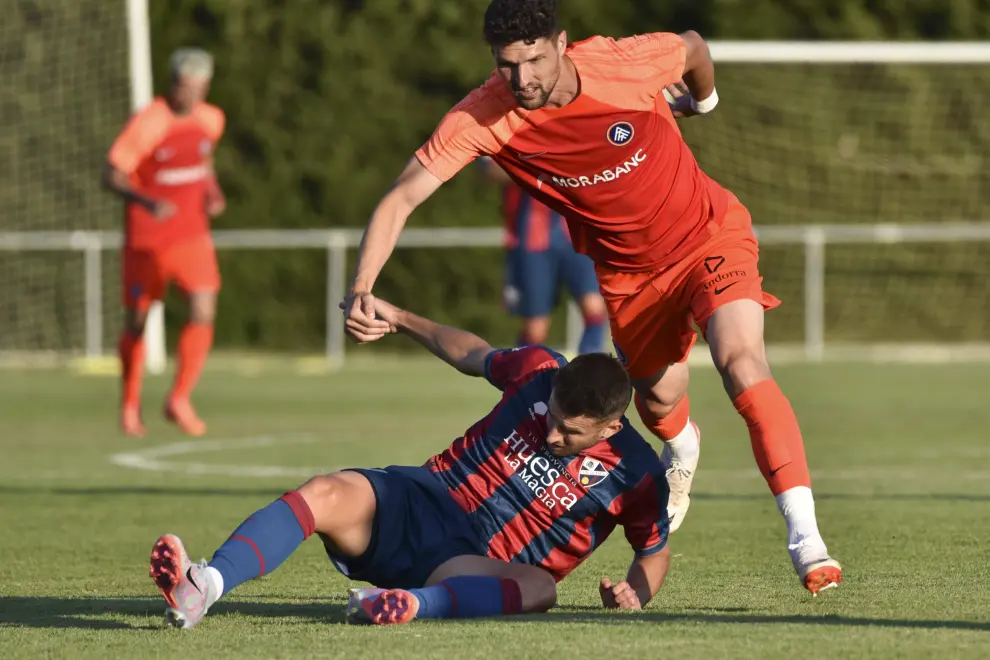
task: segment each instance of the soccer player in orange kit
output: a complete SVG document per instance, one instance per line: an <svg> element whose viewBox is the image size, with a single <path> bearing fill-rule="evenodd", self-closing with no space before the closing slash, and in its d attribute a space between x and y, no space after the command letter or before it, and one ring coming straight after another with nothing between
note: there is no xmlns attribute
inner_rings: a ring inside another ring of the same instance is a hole
<svg viewBox="0 0 990 660"><path fill-rule="evenodd" d="M224 130L225 116L220 109L205 102L213 74L213 57L200 49L183 49L172 54L172 87L167 97L158 97L132 117L109 150L105 184L126 200L125 242L122 259L123 303L126 309L126 322L119 344L122 373L121 425L125 434L140 437L146 433L139 407L144 358L143 333L150 303L163 297L168 285L174 281L188 299L190 316L179 337L177 375L165 405L165 417L191 436L202 436L207 428L189 401L212 346L217 295L220 288L220 275L210 232L210 220L223 212L226 203L213 171L213 151Z"/></svg>
<svg viewBox="0 0 990 660"><path fill-rule="evenodd" d="M682 137L674 117L705 114L716 106L714 67L706 43L696 32L646 34L617 40L598 36L570 45L557 23L555 0L493 0L485 12L484 33L497 67L490 78L447 113L431 138L416 153L374 211L363 238L355 275L345 302L347 332L356 342L370 342L396 330L374 314L372 288L411 212L472 160L488 155L534 197L565 216L576 249L592 258L609 312L613 341L633 380L637 408L646 425L663 441L669 469L671 531L679 526L690 503L689 494L700 451L699 431L689 417L687 356L696 338L692 319L705 336L726 391L748 427L754 456L788 526L787 549L801 583L814 594L840 583L843 569L829 554L818 527L802 435L792 407L774 380L766 358L763 334L764 312L780 302L762 290L757 245L749 212L734 195L704 174ZM669 104L664 89L682 81L691 93Z"/></svg>

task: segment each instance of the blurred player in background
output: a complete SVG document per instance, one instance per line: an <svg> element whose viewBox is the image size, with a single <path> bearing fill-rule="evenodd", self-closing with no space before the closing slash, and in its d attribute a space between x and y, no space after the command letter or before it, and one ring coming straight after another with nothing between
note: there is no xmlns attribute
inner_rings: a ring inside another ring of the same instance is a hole
<svg viewBox="0 0 990 660"><path fill-rule="evenodd" d="M179 337L176 379L165 404L165 416L189 435L201 436L207 429L189 401L212 346L217 295L220 289L220 275L210 232L210 220L223 212L226 202L214 174L213 151L224 130L225 116L220 109L205 102L213 74L213 58L198 48L175 51L171 59L172 85L167 97L158 97L133 116L109 150L105 184L126 200L125 242L122 260L123 298L127 320L118 346L122 369L121 425L126 434L141 437L147 432L142 419L140 397L144 360L143 334L150 303L162 299L171 281L187 296L189 307L188 320Z"/></svg>
<svg viewBox="0 0 990 660"><path fill-rule="evenodd" d="M248 517L206 563L192 564L180 539L172 534L159 538L152 550L150 574L167 600L167 621L179 628L195 627L216 600L245 581L273 572L310 536L317 533L336 569L353 580L372 583L377 588L352 590L347 617L356 622L397 625L418 618L464 618L545 611L556 603L556 584L578 566L620 525L635 553L625 578L614 584L607 578L600 581L599 594L605 608L641 609L663 584L669 565L667 502L669 491L659 456L623 415L632 397L629 375L615 358L601 353L583 355L568 363L562 356L539 346L498 351L472 333L439 324L376 300L376 315L465 375L486 378L501 394L491 412L424 465L345 470L314 478Z"/></svg>
<svg viewBox="0 0 990 660"><path fill-rule="evenodd" d="M515 184L503 170L486 157L481 164L488 177L503 188L502 208L506 238L506 280L503 300L510 313L523 319L518 342L520 346L545 344L549 333L551 313L558 302L561 288L566 288L581 310L584 327L578 350L579 354L603 351L607 314L604 300L600 295L593 262L587 256L576 253L571 243L566 223L560 214L541 203Z"/></svg>
<svg viewBox="0 0 990 660"><path fill-rule="evenodd" d="M766 357L763 313L781 302L762 290L757 244L749 212L735 196L703 173L680 133L675 117L705 114L716 106L714 66L706 42L696 32L647 34L621 39L594 37L570 45L557 22L555 0L493 0L485 12L484 33L497 67L489 79L450 111L378 205L367 227L347 301L347 331L358 342L374 341L390 331L389 324L375 317L372 288L411 212L471 161L488 155L533 196L565 216L575 248L593 259L610 318L612 340L634 383L638 412L669 454L670 514L672 532L683 522L700 453L700 437L689 416L687 357L697 337L692 324L701 329L731 401L748 428L754 457L787 524L787 551L801 583L814 594L841 582L841 566L831 558L819 530L801 430L791 405L774 380ZM663 91L682 80L691 93L670 103Z"/></svg>

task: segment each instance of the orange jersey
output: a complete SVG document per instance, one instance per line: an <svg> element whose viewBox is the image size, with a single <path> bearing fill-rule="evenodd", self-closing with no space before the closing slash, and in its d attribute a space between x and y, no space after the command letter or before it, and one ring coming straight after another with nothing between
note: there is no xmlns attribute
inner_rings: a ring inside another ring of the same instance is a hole
<svg viewBox="0 0 990 660"><path fill-rule="evenodd" d="M129 202L126 209L126 242L129 247L144 249L163 249L176 242L192 239L209 232L209 221L206 211L206 197L213 180L212 153L223 132L225 121L223 110L203 102L186 116L175 116L164 99L157 98L133 116L115 141L108 155L108 161L112 166L129 175L132 185L139 194L154 200L168 200L176 206L175 215L163 220L156 219L146 208Z"/></svg>
<svg viewBox="0 0 990 660"><path fill-rule="evenodd" d="M569 45L567 52L580 77L580 94L565 107L530 110L519 107L504 81L496 74L449 111L427 143L415 153L425 167L444 182L474 159L488 154L539 201L565 215L576 250L590 256L598 265L621 271L650 271L674 264L719 231L728 206L729 193L703 173L682 137L663 93L664 87L683 78L687 45L677 34L657 33L615 40L599 36Z"/></svg>

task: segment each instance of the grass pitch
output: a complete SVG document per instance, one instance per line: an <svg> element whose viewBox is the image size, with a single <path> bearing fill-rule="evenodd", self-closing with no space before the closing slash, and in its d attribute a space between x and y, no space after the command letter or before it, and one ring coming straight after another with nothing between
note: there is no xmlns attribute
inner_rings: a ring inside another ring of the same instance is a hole
<svg viewBox="0 0 990 660"><path fill-rule="evenodd" d="M347 581L333 570L317 541L310 540L274 574L244 585L217 604L202 624L192 631L173 631L162 623L164 605L147 574L147 554L159 533L181 534L194 559L208 557L242 519L312 473L339 467L421 463L490 409L498 394L488 386L426 359L401 363L357 363L338 373L311 377L273 370L247 377L214 371L205 375L196 400L210 427L209 439L189 441L161 422L158 413L167 379L151 378L146 389L147 440L120 438L115 427L116 380L48 371L0 371L0 658L70 657L150 657L546 658L550 656L648 658L986 658L990 652L990 387L986 366L783 366L775 371L802 421L815 487L820 522L831 551L846 567L844 584L814 600L801 589L787 559L783 524L752 459L745 428L723 394L713 370L696 370L691 388L694 416L704 433L702 457L689 517L670 542L675 558L666 587L642 613L606 613L598 607L598 578L622 576L630 555L620 532L560 586L560 605L551 614L498 620L425 622L390 629L342 626Z"/></svg>

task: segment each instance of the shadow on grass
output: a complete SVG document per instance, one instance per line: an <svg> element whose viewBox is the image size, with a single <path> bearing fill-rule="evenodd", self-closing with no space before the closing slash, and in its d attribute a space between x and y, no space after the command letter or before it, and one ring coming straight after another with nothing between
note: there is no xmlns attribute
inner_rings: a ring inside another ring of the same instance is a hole
<svg viewBox="0 0 990 660"><path fill-rule="evenodd" d="M643 624L681 623L767 625L809 625L835 627L871 627L884 628L983 631L990 632L990 622L972 621L891 619L802 614L796 615L748 614L744 608L708 608L678 612L648 610L634 613L615 613L589 607L576 607L557 610L547 614L529 615L507 618L504 622L535 623L570 623L625 626ZM162 628L163 601L155 598L100 599L44 597L0 597L0 627L51 628L59 629L72 628L103 630L156 630ZM303 623L342 624L345 619L343 603L302 603L221 601L212 608L210 616L251 616L277 619L291 618ZM451 620L443 625L472 623L468 620ZM135 621L120 621L131 617Z"/></svg>
<svg viewBox="0 0 990 660"><path fill-rule="evenodd" d="M0 627L47 628L61 629L72 628L99 630L156 630L166 627L164 620L165 602L160 598L64 598L43 596L45 597L0 597ZM289 603L221 601L210 610L210 615L234 615L279 618L287 617L313 623L343 623L345 619L343 603Z"/></svg>

